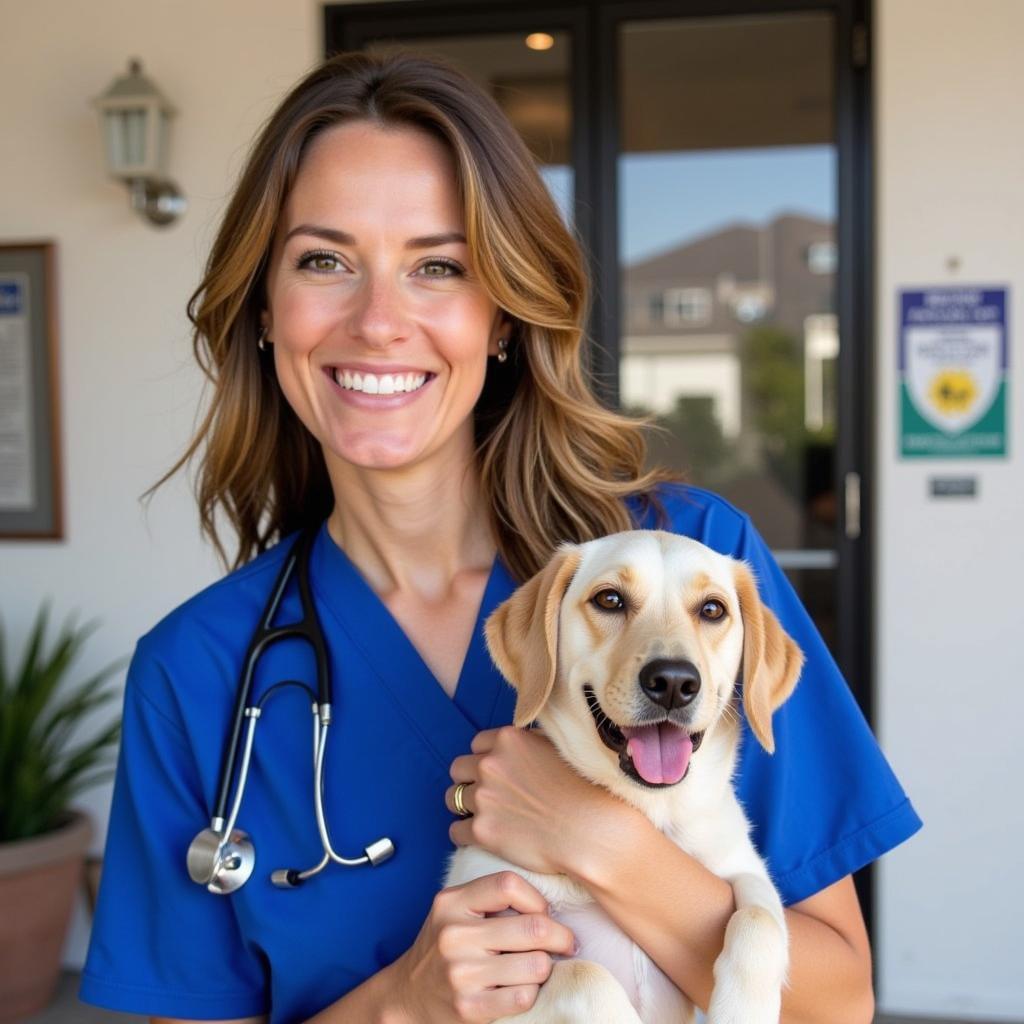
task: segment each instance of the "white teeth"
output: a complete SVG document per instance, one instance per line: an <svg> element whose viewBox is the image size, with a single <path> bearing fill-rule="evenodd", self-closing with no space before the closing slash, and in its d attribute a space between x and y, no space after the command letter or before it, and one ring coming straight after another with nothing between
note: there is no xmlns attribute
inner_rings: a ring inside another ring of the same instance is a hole
<svg viewBox="0 0 1024 1024"><path fill-rule="evenodd" d="M390 395L418 390L427 381L427 374L412 372L398 375L386 374L379 376L373 374L354 372L334 368L332 372L335 382L345 389L370 394Z"/></svg>

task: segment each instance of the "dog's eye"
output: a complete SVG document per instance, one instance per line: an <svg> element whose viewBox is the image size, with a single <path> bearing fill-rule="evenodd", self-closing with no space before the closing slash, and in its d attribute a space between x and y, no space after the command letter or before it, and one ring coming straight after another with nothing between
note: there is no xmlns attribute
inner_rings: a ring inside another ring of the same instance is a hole
<svg viewBox="0 0 1024 1024"><path fill-rule="evenodd" d="M625 609L625 603L624 599L620 593L613 589L605 589L597 593L591 600L593 604L602 610L611 611L619 611Z"/></svg>
<svg viewBox="0 0 1024 1024"><path fill-rule="evenodd" d="M723 603L715 599L711 599L704 602L701 608L700 613L701 618L710 621L716 621L724 617L726 613L726 609Z"/></svg>

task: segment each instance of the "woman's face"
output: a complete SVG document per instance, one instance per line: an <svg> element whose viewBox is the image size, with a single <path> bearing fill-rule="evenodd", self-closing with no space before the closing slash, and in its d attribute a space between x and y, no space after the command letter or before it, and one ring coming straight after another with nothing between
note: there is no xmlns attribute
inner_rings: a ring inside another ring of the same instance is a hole
<svg viewBox="0 0 1024 1024"><path fill-rule="evenodd" d="M508 322L475 275L466 241L453 157L444 144L425 132L408 127L383 129L365 120L326 129L310 143L277 227L268 271L266 325L281 389L298 417L322 445L329 469L339 461L365 468L394 469L471 450L473 409L482 389L489 354L497 354L497 338L507 335Z"/></svg>

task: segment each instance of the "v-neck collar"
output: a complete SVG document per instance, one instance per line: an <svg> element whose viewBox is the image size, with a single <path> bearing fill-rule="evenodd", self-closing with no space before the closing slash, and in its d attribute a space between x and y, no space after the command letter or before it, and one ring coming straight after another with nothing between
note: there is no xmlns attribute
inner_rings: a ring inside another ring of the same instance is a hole
<svg viewBox="0 0 1024 1024"><path fill-rule="evenodd" d="M317 600L332 612L382 684L389 690L403 711L447 767L453 757L469 751L471 741L476 732L490 727L504 691L513 692L490 660L483 634L483 624L492 611L514 591L516 585L499 554L493 560L453 697L449 697L383 601L328 532L326 519L317 533L312 552L311 582ZM335 705L343 701L344 687L353 681L344 664L337 665L334 672Z"/></svg>

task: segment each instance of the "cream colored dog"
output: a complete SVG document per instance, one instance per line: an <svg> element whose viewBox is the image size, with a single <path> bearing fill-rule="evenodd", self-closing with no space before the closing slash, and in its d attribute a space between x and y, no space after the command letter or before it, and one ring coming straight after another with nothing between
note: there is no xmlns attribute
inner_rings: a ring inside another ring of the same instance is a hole
<svg viewBox="0 0 1024 1024"><path fill-rule="evenodd" d="M577 545L563 545L545 568L515 592L486 622L485 632L492 659L517 692L514 725L522 727L536 720L564 759L583 776L636 807L679 846L733 886L737 909L727 928L724 947L716 961L708 1024L777 1024L788 963L787 929L781 901L749 837L749 825L730 784L740 735L736 684L742 671L742 706L755 736L770 753L774 749L771 714L793 691L804 659L801 652L760 599L749 567L690 539L659 531L632 531ZM694 1007L652 961L601 909L585 889L563 876L526 871L476 847L462 847L452 855L445 885L457 885L500 870L515 869L544 895L554 916L573 930L581 947L578 959L557 960L532 1009L503 1021L518 1024L679 1024L694 1020Z"/></svg>

